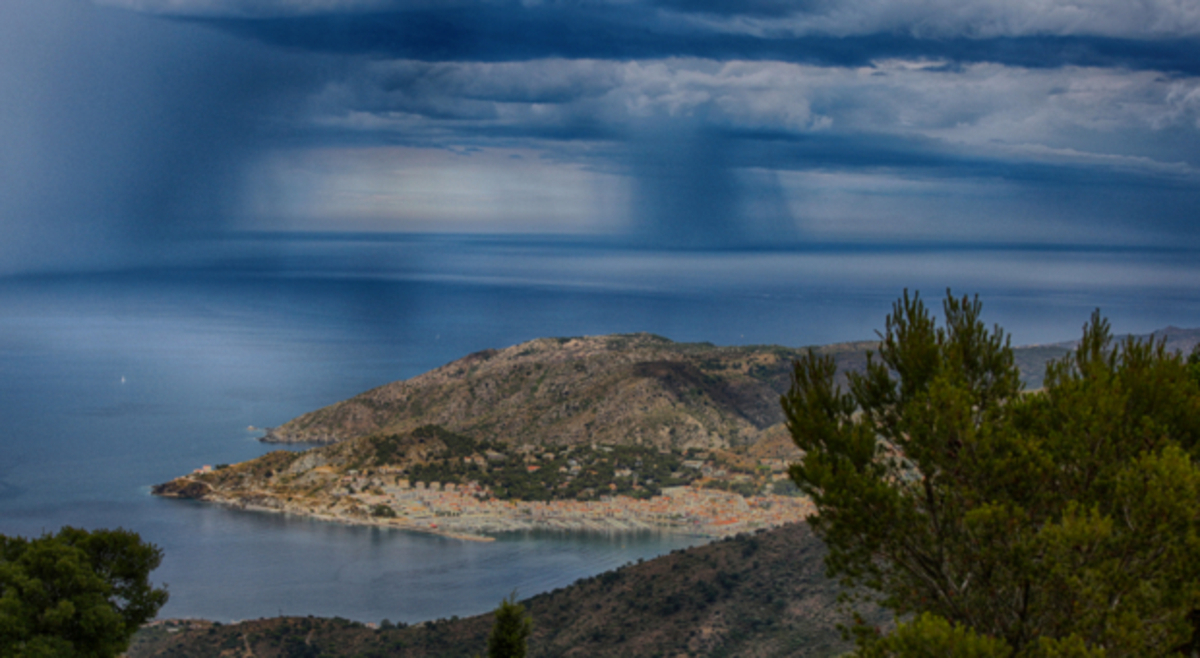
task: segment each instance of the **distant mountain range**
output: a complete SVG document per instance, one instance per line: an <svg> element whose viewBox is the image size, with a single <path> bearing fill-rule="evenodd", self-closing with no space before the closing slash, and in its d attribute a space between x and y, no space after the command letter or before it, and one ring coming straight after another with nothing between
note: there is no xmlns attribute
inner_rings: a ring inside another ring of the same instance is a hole
<svg viewBox="0 0 1200 658"><path fill-rule="evenodd" d="M1122 340L1128 337L1132 337L1141 341L1152 340L1156 342L1162 341L1168 351L1178 352L1187 355L1200 343L1200 328L1179 328L1172 325L1148 334L1125 334L1118 336L1116 340ZM1053 344L1053 346L1072 350L1078 346L1079 340L1072 340Z"/></svg>

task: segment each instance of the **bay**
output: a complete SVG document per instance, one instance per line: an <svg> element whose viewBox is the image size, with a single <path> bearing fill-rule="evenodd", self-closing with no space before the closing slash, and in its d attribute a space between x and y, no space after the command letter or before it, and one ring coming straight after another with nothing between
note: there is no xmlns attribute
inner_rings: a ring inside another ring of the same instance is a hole
<svg viewBox="0 0 1200 658"><path fill-rule="evenodd" d="M648 331L681 341L799 346L871 338L903 288L920 289L936 305L945 288L982 295L986 321L1002 323L1019 345L1073 339L1093 308L1101 307L1118 332L1143 333L1168 325L1200 326L1200 274L1194 252L1157 249L971 245L821 245L791 250L656 252L585 239L440 236L248 235L197 248L193 259L172 268L11 278L0 282L0 533L29 535L55 531L62 525L130 528L163 548L166 558L153 578L170 585L171 599L161 615L233 620L287 613L410 622L486 611L514 589L523 597L694 542L668 535L520 534L481 544L152 498L148 487L200 466L246 460L272 449L257 442L258 430L386 382L413 376L469 353L540 337Z"/></svg>

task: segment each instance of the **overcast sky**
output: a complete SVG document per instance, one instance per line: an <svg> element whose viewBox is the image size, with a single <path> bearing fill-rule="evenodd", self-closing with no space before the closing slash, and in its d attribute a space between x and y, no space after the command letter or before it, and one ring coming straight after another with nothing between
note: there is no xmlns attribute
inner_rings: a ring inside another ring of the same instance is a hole
<svg viewBox="0 0 1200 658"><path fill-rule="evenodd" d="M841 241L949 241L1194 246L1200 195L1200 4L1190 0L918 0L578 0L105 0L5 0L0 7L0 198L3 270L122 251L121 245L236 229L599 233L664 245L706 247Z"/></svg>

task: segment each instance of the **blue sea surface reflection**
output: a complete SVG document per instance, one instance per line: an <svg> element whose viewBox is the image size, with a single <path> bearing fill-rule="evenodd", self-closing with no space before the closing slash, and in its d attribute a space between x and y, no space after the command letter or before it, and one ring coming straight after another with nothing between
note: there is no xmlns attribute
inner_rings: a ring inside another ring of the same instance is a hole
<svg viewBox="0 0 1200 658"><path fill-rule="evenodd" d="M409 621L484 613L515 588L522 596L553 589L640 558L647 558L697 542L686 538L652 533L621 535L587 534L501 536L495 543L470 542L400 531L340 525L266 513L240 513L193 503L181 503L186 509L167 510L181 515L185 525L172 531L181 533L189 519L194 525L188 535L195 545L184 547L193 562L164 570L164 579L174 571L172 615L220 617L239 619L278 614L337 616L363 620L387 619Z"/></svg>
<svg viewBox="0 0 1200 658"><path fill-rule="evenodd" d="M415 236L286 238L257 236L226 248L219 264L169 270L7 279L0 284L0 533L30 535L68 525L131 528L163 548L167 558L153 577L170 585L171 598L162 615L233 620L285 613L410 622L486 611L514 589L529 596L623 564L690 544L692 539L662 535L521 534L478 543L152 498L148 487L205 464L237 462L273 449L257 442L257 430L384 383L418 374L474 351L541 337L648 331L676 340L729 344L774 343L796 346L871 338L903 287L923 290L935 303L946 287L982 294L986 321L1004 324L1019 345L1073 339L1093 308L1102 307L1118 332L1146 332L1169 324L1200 326L1200 258L1174 251L838 246L795 251L656 252L581 242Z"/></svg>

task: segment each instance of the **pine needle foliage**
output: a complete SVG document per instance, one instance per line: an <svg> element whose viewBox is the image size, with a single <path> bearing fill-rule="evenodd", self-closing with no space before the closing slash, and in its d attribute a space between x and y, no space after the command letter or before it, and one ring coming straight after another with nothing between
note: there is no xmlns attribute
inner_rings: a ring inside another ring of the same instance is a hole
<svg viewBox="0 0 1200 658"><path fill-rule="evenodd" d="M164 605L168 597L165 588L153 588L148 575L161 563L162 553L156 546L143 542L137 534L123 529L91 531L64 526L57 534L30 539L0 535L0 655L16 658L54 657L109 658L125 651L134 633Z"/></svg>
<svg viewBox="0 0 1200 658"><path fill-rule="evenodd" d="M525 658L527 654L527 646L528 638L532 631L532 619L527 615L524 607L516 602L516 595L514 591L510 596L502 601L494 613L495 619L492 631L488 639L488 658Z"/></svg>
<svg viewBox="0 0 1200 658"><path fill-rule="evenodd" d="M919 297L905 292L888 315L878 352L870 355L865 373L850 375L848 392L834 385L834 362L810 352L795 363L792 386L782 401L794 441L806 454L789 475L817 507L809 523L828 545L827 570L845 585L876 600L909 621L884 640L868 629L859 629L863 656L1145 656L1196 655L1200 644L1200 450L1200 379L1194 375L1196 361L1165 350L1163 342L1113 339L1108 322L1094 312L1074 353L1047 366L1044 390L1023 392L1008 334L982 324L980 300L946 294L940 327Z"/></svg>

